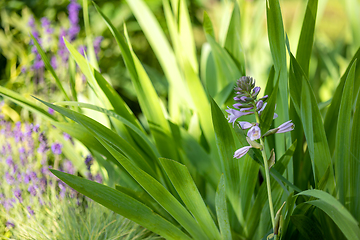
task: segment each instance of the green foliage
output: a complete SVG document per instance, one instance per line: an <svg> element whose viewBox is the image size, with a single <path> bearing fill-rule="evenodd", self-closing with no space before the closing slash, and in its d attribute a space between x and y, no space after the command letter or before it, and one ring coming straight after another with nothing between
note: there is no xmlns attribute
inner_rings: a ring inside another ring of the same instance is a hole
<svg viewBox="0 0 360 240"><path fill-rule="evenodd" d="M101 168L108 176L108 185L99 184L79 177L53 170L54 174L76 190L104 206L122 215L167 239L262 239L274 232L271 225L275 225L270 217L267 192L270 188L275 212L286 202L285 206L278 217L279 233L274 239L335 239L343 237L350 239L359 239L360 190L357 183L360 175L359 131L357 125L359 121L359 74L357 60L360 50L354 55L341 79L328 107L320 107L319 87L315 81L320 71L332 76L341 75L328 66L331 62L325 54L314 56L319 50L316 40L316 23L320 6L317 0L309 0L304 8L304 17L297 20L301 29L298 42L291 34L287 35L279 0L268 0L265 4L269 47L267 56L272 56L272 61L264 71L268 76L265 94L270 95L260 119L262 133L275 128L291 118L296 126L293 133L277 134L266 139L263 151L252 148L244 159L233 158L235 150L248 145L245 133L237 124L232 125L227 122L224 113L225 106L232 104L232 90L237 79L256 68L257 62L247 57L247 38L255 35L243 35L240 29L244 25L246 4L241 1L223 1L225 12L218 32L209 13L205 12L203 18L204 35L207 42L203 46L199 66L190 14L186 0L163 0L164 16L168 31L164 30L155 15L143 0L132 0L127 3L150 44L165 76L168 86L167 101L163 100L154 85L155 80L133 47L134 42L129 33L129 24L116 27L99 6L94 6L115 38L138 100L142 113L140 120L107 79L107 75L100 72L91 49L88 56L82 56L70 42L65 40L66 46L75 62L85 76L90 87L91 103L73 102L64 93L65 102L52 103L38 99L42 103L60 113L62 118L55 117L24 97L4 87L0 87L1 95L36 113L80 142L92 152L100 156L97 160ZM276 163L270 168L271 179L266 187L263 156L270 156L271 149L275 149ZM90 49L92 32L88 20L87 7L83 9L86 16L85 25ZM60 88L64 89L46 58L46 54L40 54ZM313 60L323 60L327 66L313 71ZM296 59L290 47L292 42L297 42ZM274 112L279 112L279 117L273 121ZM252 44L256 45L258 39L251 39ZM92 110L96 114L89 114L84 110ZM76 95L73 88L73 99L79 99ZM245 116L246 120L251 121L252 116ZM287 56L291 61L288 69Z"/></svg>

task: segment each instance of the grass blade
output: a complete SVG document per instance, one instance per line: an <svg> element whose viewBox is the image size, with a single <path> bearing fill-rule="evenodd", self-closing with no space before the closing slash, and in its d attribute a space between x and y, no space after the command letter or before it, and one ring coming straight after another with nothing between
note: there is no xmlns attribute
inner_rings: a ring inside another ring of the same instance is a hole
<svg viewBox="0 0 360 240"><path fill-rule="evenodd" d="M232 238L230 224L228 213L226 197L226 192L224 175L222 175L220 179L216 193L215 203L216 205L216 212L219 226L222 237L223 240L232 240Z"/></svg>
<svg viewBox="0 0 360 240"><path fill-rule="evenodd" d="M106 186L75 176L54 170L50 170L53 174L62 180L71 187L102 205L123 216L131 220L168 239L185 239L190 240L190 238L178 228L157 214L151 209L133 198L121 192Z"/></svg>
<svg viewBox="0 0 360 240"><path fill-rule="evenodd" d="M347 196L349 183L348 178L350 170L350 150L349 152L350 144L350 138L349 134L351 129L351 120L353 101L353 93L355 72L356 64L356 60L352 65L346 80L341 101L339 112L338 121L337 128L335 145L334 162L336 174L336 189L339 195L339 201L345 206L345 200Z"/></svg>
<svg viewBox="0 0 360 240"><path fill-rule="evenodd" d="M185 204L187 208L192 214L199 224L209 239L220 239L220 235L218 230L213 220L210 215L208 210L188 170L185 166L175 161L167 159L161 158L160 160L165 170L176 190Z"/></svg>

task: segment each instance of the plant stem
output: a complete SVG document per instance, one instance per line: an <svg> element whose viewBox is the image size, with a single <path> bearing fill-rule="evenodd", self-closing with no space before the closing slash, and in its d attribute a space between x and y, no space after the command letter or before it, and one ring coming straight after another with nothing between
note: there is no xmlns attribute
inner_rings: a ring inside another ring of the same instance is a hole
<svg viewBox="0 0 360 240"><path fill-rule="evenodd" d="M274 209L272 200L271 189L270 177L269 170L268 162L267 161L268 159L266 155L265 149L265 145L263 140L260 136L260 143L262 146L263 147L261 151L262 153L263 160L264 162L265 174L267 189L269 204L270 211L273 230L274 231L275 229L275 220ZM256 110L255 112L256 120L260 125L260 119L258 114ZM274 235L274 239L276 240L277 239L277 235Z"/></svg>

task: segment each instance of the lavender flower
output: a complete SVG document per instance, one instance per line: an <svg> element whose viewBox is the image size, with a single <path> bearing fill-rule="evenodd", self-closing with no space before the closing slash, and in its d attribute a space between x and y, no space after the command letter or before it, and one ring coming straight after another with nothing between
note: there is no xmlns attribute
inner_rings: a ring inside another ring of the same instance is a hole
<svg viewBox="0 0 360 240"><path fill-rule="evenodd" d="M53 143L55 144L52 144L51 148L52 152L56 155L60 155L62 152L62 144L58 143Z"/></svg>
<svg viewBox="0 0 360 240"><path fill-rule="evenodd" d="M79 12L79 11L81 8L81 6L74 0L72 0L68 6L69 18L70 23L69 34L70 41L76 40L75 39L77 35L80 31L80 27L78 23L79 21L79 16L78 18Z"/></svg>
<svg viewBox="0 0 360 240"><path fill-rule="evenodd" d="M34 215L35 213L30 206L27 206L27 211L28 211L30 215Z"/></svg>
<svg viewBox="0 0 360 240"><path fill-rule="evenodd" d="M91 166L93 163L93 157L90 155L88 155L85 159L85 163L87 167L87 170L90 170Z"/></svg>
<svg viewBox="0 0 360 240"><path fill-rule="evenodd" d="M23 202L22 195L22 193L20 189L15 189L13 193L14 193L14 195L19 201L21 204Z"/></svg>
<svg viewBox="0 0 360 240"><path fill-rule="evenodd" d="M15 224L10 221L7 221L6 224L5 224L7 228L14 228L15 226Z"/></svg>

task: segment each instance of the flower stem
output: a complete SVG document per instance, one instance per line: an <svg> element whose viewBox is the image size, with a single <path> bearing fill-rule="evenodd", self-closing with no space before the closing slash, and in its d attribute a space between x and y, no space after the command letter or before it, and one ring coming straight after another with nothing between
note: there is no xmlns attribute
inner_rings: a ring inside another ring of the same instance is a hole
<svg viewBox="0 0 360 240"><path fill-rule="evenodd" d="M262 146L263 147L261 151L262 153L263 160L264 162L265 174L267 189L269 204L270 211L273 230L274 231L275 229L275 220L274 209L272 200L271 189L270 176L269 172L268 159L266 155L264 142L262 138L260 138L260 143ZM259 115L256 110L255 113L256 120L260 125L260 120ZM277 239L277 235L274 235L274 239L276 240Z"/></svg>

